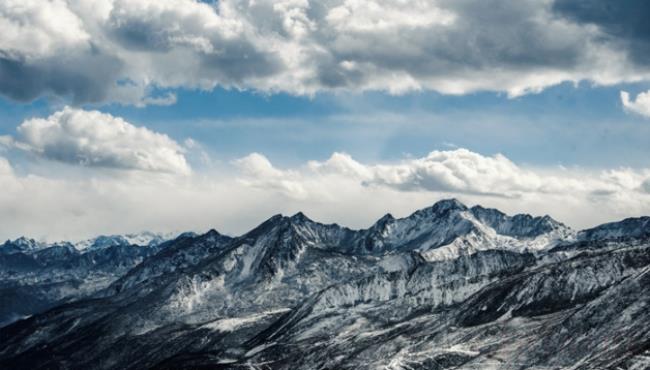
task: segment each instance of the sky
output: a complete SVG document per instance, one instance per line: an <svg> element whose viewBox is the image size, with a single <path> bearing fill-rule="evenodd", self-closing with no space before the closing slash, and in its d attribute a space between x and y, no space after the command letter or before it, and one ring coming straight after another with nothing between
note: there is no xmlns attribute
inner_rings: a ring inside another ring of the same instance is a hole
<svg viewBox="0 0 650 370"><path fill-rule="evenodd" d="M367 227L387 212L399 218L444 198L455 197L469 205L479 204L511 213L547 214L577 229L650 213L650 25L642 16L650 11L650 4L641 0L575 2L567 0L474 1L466 0L206 1L180 0L7 0L0 2L0 191L0 239L12 239L24 235L40 240L78 240L96 235L150 231L204 231L211 228L232 235L243 233L273 215L302 211L315 220L358 228Z"/></svg>

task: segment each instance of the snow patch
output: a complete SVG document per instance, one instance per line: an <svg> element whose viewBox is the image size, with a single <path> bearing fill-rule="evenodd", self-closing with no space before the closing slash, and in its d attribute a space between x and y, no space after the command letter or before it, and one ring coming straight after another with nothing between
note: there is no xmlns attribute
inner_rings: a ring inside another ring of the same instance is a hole
<svg viewBox="0 0 650 370"><path fill-rule="evenodd" d="M224 286L224 276L223 275L211 280L203 281L195 275L188 283L181 286L176 294L171 298L171 307L182 310L186 312L191 312L198 306L203 303L206 296L210 292L214 290L223 290Z"/></svg>
<svg viewBox="0 0 650 370"><path fill-rule="evenodd" d="M292 309L286 308L282 308L275 310L267 311L257 314L247 316L227 318L217 320L204 325L201 327L225 333L231 332L259 321L268 317L288 312Z"/></svg>

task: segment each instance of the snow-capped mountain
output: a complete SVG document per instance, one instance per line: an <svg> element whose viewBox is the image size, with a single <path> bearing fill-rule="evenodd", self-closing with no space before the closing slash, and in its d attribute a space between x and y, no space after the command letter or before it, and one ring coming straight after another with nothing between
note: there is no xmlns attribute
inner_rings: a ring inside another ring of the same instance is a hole
<svg viewBox="0 0 650 370"><path fill-rule="evenodd" d="M2 245L0 245L0 254L8 254L20 252L23 253L30 253L56 246L69 245L80 251L105 248L113 246L139 246L143 247L152 246L156 246L175 237L178 234L172 233L164 233L143 232L120 235L102 235L89 239L73 242L65 241L52 243L40 242L23 236L14 240L8 240Z"/></svg>
<svg viewBox="0 0 650 370"><path fill-rule="evenodd" d="M35 241L34 239L29 239L25 237L21 237L12 241L8 240L0 246L0 254L24 253L28 253L36 251L48 247L48 244Z"/></svg>
<svg viewBox="0 0 650 370"><path fill-rule="evenodd" d="M156 246L175 237L178 234L172 233L164 233L143 232L139 233L119 235L101 236L73 243L75 248L82 251L89 249L99 249L119 245L127 246L131 245L147 247L148 246Z"/></svg>
<svg viewBox="0 0 650 370"><path fill-rule="evenodd" d="M456 257L460 255L474 253L480 250L497 249L538 251L550 248L562 241L571 240L576 234L571 229L547 216L537 217L522 214L513 216L508 216L497 210L477 206L469 208L456 200L452 199L440 201L431 207L420 210L403 219L395 219L390 215L385 216L367 231L366 247L386 246L390 249L407 250L416 250L426 259L431 261Z"/></svg>
<svg viewBox="0 0 650 370"><path fill-rule="evenodd" d="M585 240L618 239L619 238L633 238L650 237L650 217L640 217L636 218L628 218L618 222L608 223L589 229L581 231L578 235L578 239Z"/></svg>
<svg viewBox="0 0 650 370"><path fill-rule="evenodd" d="M156 250L93 295L68 302L0 329L0 368L133 369L151 368L164 369L444 369L603 368L647 369L650 346L650 291L650 224L642 219L624 221L577 232L547 216L508 215L478 206L469 208L456 200L444 200L399 220L387 214L368 229L354 230L334 224L319 224L301 213L288 217L277 214L242 236L231 238L212 230L202 235L186 234L153 248L133 248L129 250ZM69 246L49 252L59 256L88 255Z"/></svg>
<svg viewBox="0 0 650 370"><path fill-rule="evenodd" d="M67 301L88 296L104 288L127 272L147 257L159 251L166 239L170 239L170 235L148 233L120 236L101 236L81 242L62 242L47 244L23 237L12 241L6 241L0 248L0 293L2 300L0 307L0 326L21 318L26 317Z"/></svg>

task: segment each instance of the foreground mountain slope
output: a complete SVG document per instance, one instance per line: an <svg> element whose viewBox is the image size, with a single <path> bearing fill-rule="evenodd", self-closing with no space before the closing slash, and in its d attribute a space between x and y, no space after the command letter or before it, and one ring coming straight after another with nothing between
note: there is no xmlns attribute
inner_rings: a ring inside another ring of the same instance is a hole
<svg viewBox="0 0 650 370"><path fill-rule="evenodd" d="M609 224L608 229L624 229L627 239L616 233L575 232L548 217L508 216L496 210L479 207L468 208L456 200L446 200L401 219L385 216L368 229L356 230L314 222L301 213L288 217L276 215L248 233L233 239L214 232L180 237L145 260L93 298L70 303L0 329L0 368L192 369L205 368L226 369L255 368L282 369L431 369L454 368L635 368L643 365L650 344L646 328L650 327L647 311L650 250L646 222Z"/></svg>
<svg viewBox="0 0 650 370"><path fill-rule="evenodd" d="M450 300L421 299L415 304L403 300L410 298L409 294L397 294L390 299L362 299L343 309L334 305L323 305L321 299L307 303L276 323L255 339L244 344L240 358L232 358L232 352L193 354L183 354L160 364L159 368L191 368L196 365L215 364L230 355L230 368L237 368L236 364L264 364L273 369L347 368L368 369L386 368L403 369L466 368L608 368L625 367L650 348L650 335L647 330L650 318L645 308L650 301L646 286L650 281L648 253L648 244L639 249L617 251L615 260L610 254L585 255L551 266L532 267L485 285L464 299ZM452 292L457 290L447 285L445 291Z"/></svg>

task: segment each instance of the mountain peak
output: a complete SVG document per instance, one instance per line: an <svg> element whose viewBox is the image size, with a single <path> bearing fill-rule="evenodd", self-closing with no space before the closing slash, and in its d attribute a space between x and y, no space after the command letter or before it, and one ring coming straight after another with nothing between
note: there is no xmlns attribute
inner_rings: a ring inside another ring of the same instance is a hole
<svg viewBox="0 0 650 370"><path fill-rule="evenodd" d="M454 198L450 198L448 199L444 199L437 202L431 207L442 211L449 209L460 209L464 210L468 208L461 202L458 199Z"/></svg>
<svg viewBox="0 0 650 370"><path fill-rule="evenodd" d="M303 212L299 211L292 216L290 218L291 221L301 223L305 222L312 221L311 219L306 216Z"/></svg>
<svg viewBox="0 0 650 370"><path fill-rule="evenodd" d="M157 233L145 231L146 232L135 233L120 235L102 235L75 243L75 247L80 250L93 250L106 248L114 246L127 246L131 245L144 246L156 246L174 237L173 234L169 234Z"/></svg>
<svg viewBox="0 0 650 370"><path fill-rule="evenodd" d="M613 239L627 237L634 237L634 238L650 236L650 217L644 216L640 217L627 218L620 221L607 223L588 229L580 231L578 235L580 239L585 240Z"/></svg>
<svg viewBox="0 0 650 370"><path fill-rule="evenodd" d="M208 236L212 236L214 237L222 235L216 229L212 228L211 229L207 231L205 235ZM180 235L179 236L179 237L188 236L195 236L195 233L194 235L191 233L184 233Z"/></svg>
<svg viewBox="0 0 650 370"><path fill-rule="evenodd" d="M476 214L477 213L487 214L500 215L505 216L506 214L495 208L487 208L480 205L476 205L470 208L471 211Z"/></svg>
<svg viewBox="0 0 650 370"><path fill-rule="evenodd" d="M481 223L494 229L499 234L515 237L534 237L557 230L564 229L568 231L569 228L547 215L541 216L533 216L529 214L518 214L510 216L494 208L487 208L477 205L470 209L474 217Z"/></svg>
<svg viewBox="0 0 650 370"><path fill-rule="evenodd" d="M22 236L14 240L7 240L2 246L2 252L6 253L25 252L32 252L44 248L46 244L38 242L35 240Z"/></svg>
<svg viewBox="0 0 650 370"><path fill-rule="evenodd" d="M431 206L417 211L410 216L423 216L440 215L446 212L453 211L464 211L469 209L466 206L455 198L441 200L435 203Z"/></svg>
<svg viewBox="0 0 650 370"><path fill-rule="evenodd" d="M290 218L286 217L281 214L275 214L242 236L244 238L254 238L267 232L271 229L276 227L280 224L284 222Z"/></svg>
<svg viewBox="0 0 650 370"><path fill-rule="evenodd" d="M377 224L383 224L392 221L396 220L395 219L391 213L388 213L383 216L377 221Z"/></svg>

